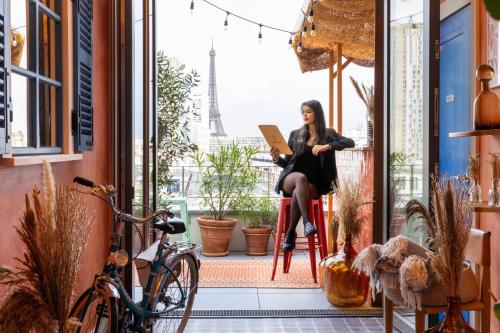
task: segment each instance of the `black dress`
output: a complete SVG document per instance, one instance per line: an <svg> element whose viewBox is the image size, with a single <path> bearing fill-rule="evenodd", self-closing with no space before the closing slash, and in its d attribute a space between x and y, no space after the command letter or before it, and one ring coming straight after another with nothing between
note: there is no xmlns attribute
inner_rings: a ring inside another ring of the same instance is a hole
<svg viewBox="0 0 500 333"><path fill-rule="evenodd" d="M305 128L301 128L290 133L288 144L293 151L292 155L285 155L285 157L279 157L275 164L283 168L276 185L275 189L278 194L282 190L283 182L285 177L292 172L297 171L305 173L311 183L315 184L319 196L333 191L333 185L337 183L337 173L335 157L335 151L342 150L346 148L354 148L355 144L353 140L338 134L334 129L326 128L325 135L320 144L327 144L331 147L329 151L321 153L317 156L312 155L312 147L305 147L304 151L301 155L297 155L298 141L300 133ZM303 160L303 156L307 153L308 150L314 158L312 162L308 159ZM304 160L312 164L305 168ZM319 159L319 171L316 164ZM305 170L311 168L309 172Z"/></svg>

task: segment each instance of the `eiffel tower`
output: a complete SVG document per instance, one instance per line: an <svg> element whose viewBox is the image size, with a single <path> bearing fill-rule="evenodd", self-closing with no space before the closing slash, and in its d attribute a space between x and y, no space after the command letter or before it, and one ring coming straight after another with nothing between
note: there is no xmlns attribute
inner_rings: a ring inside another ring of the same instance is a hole
<svg viewBox="0 0 500 333"><path fill-rule="evenodd" d="M209 87L208 93L209 97L209 129L211 137L223 137L227 136L222 125L221 116L218 109L218 104L216 83L215 62L215 57L216 53L213 47L213 40L212 43L212 47L209 53L210 57Z"/></svg>

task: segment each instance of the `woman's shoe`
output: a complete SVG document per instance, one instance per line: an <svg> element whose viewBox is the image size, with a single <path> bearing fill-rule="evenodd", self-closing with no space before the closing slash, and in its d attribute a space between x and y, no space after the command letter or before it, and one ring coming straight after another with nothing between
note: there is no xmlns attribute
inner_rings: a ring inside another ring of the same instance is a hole
<svg viewBox="0 0 500 333"><path fill-rule="evenodd" d="M315 226L309 221L305 222L304 223L304 236L308 237L309 236L313 235L317 233L317 230Z"/></svg>
<svg viewBox="0 0 500 333"><path fill-rule="evenodd" d="M288 235L287 237L286 235L282 245L282 251L284 252L288 252L293 251L293 250L295 247L296 233L294 232L292 239L289 239Z"/></svg>

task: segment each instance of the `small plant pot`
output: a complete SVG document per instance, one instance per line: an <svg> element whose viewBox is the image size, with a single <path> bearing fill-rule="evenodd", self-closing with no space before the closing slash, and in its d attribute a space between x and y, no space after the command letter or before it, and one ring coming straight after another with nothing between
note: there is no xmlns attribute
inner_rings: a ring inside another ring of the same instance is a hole
<svg viewBox="0 0 500 333"><path fill-rule="evenodd" d="M210 257L216 257L227 256L229 252L228 253L229 244L234 227L237 223L236 219L230 218L226 218L223 220L214 220L208 217L201 217L197 219L197 221L200 227L202 242L202 247L203 255Z"/></svg>
<svg viewBox="0 0 500 333"><path fill-rule="evenodd" d="M271 233L272 229L270 227L258 228L253 228L243 227L242 229L245 235L246 242L247 246L247 250L246 254L253 256L264 256L268 254L267 248L268 250L269 237Z"/></svg>

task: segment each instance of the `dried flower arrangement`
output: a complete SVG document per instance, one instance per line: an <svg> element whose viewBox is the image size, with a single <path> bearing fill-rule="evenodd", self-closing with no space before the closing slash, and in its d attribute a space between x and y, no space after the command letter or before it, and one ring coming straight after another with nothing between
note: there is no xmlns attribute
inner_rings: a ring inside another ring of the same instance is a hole
<svg viewBox="0 0 500 333"><path fill-rule="evenodd" d="M435 215L435 236L434 243L437 244L435 251L429 254L432 266L440 282L447 288L448 296L459 297L459 288L462 271L464 267L465 249L467 244L472 223L473 216L471 208L467 201L467 193L465 185L461 182L453 181L446 177L433 180L432 199L432 203Z"/></svg>
<svg viewBox="0 0 500 333"><path fill-rule="evenodd" d="M363 83L360 83L351 76L350 77L351 82L356 92L359 97L367 107L367 112L370 122L374 125L375 111L375 100L374 87L373 85L367 86Z"/></svg>
<svg viewBox="0 0 500 333"><path fill-rule="evenodd" d="M9 292L3 300L0 310L0 325L2 332L68 332L78 323L68 318L75 284L82 254L93 220L87 216L87 208L77 192L66 186L56 186L49 163L45 162L43 171L44 191L44 199L35 184L32 193L32 202L26 193L26 209L17 232L26 248L24 255L16 260L21 264L17 271L2 266L0 270L0 283L9 287Z"/></svg>
<svg viewBox="0 0 500 333"><path fill-rule="evenodd" d="M469 155L468 159L467 176L468 181L472 184L472 183L477 184L479 183L479 154L471 154L473 155Z"/></svg>
<svg viewBox="0 0 500 333"><path fill-rule="evenodd" d="M410 201L406 207L406 214L408 218L414 214L421 214L428 234L428 245L431 252L428 253L432 267L441 283L448 288L448 296L458 296L458 287L460 283L461 272L464 266L465 247L466 247L472 223L472 211L470 206L467 202L467 188L463 182L452 180L446 176L439 179L433 179L432 183L431 200L435 218L431 218L428 209L416 200Z"/></svg>
<svg viewBox="0 0 500 333"><path fill-rule="evenodd" d="M360 236L362 230L362 226L366 219L360 214L362 206L364 205L363 188L359 179L345 179L340 182L340 185L336 192L336 196L338 205L338 216L341 232L345 235L351 235L351 237L355 238Z"/></svg>
<svg viewBox="0 0 500 333"><path fill-rule="evenodd" d="M490 157L491 156L489 160L488 161L491 167L492 173L492 180L493 182L497 182L500 174L500 163L498 157L498 153L489 153Z"/></svg>

